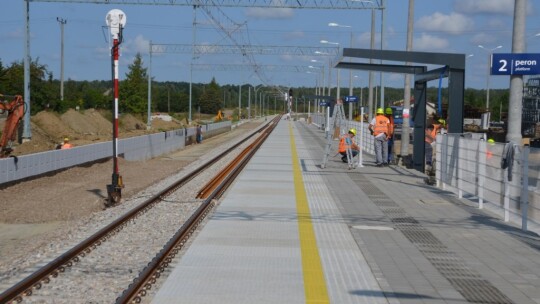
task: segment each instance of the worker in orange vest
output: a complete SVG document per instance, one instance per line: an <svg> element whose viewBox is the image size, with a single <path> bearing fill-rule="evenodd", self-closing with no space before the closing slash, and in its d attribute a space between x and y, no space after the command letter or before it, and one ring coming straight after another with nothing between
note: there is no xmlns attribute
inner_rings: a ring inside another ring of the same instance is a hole
<svg viewBox="0 0 540 304"><path fill-rule="evenodd" d="M73 145L69 143L69 138L65 137L67 138L64 138L63 145L62 143L61 149L69 149L73 147Z"/></svg>
<svg viewBox="0 0 540 304"><path fill-rule="evenodd" d="M376 158L376 167L388 166L388 139L391 132L389 119L385 116L383 108L378 108L376 112L377 115L372 120L368 127L371 133L374 137L374 143Z"/></svg>
<svg viewBox="0 0 540 304"><path fill-rule="evenodd" d="M432 145L436 138L437 133L441 126L440 124L431 124L426 128L425 133L425 159L426 165L432 167L433 151L433 147Z"/></svg>
<svg viewBox="0 0 540 304"><path fill-rule="evenodd" d="M348 131L348 133L343 135L340 140L339 144L338 151L342 156L342 161L346 163L348 162L347 155L347 149L350 148L351 150L351 158L354 158L359 152L359 147L354 140L354 138L356 135L356 129L353 128Z"/></svg>

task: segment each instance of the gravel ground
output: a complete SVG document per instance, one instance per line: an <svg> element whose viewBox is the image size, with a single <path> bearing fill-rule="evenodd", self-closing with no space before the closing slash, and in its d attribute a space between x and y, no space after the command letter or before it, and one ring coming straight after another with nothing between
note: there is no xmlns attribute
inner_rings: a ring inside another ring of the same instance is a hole
<svg viewBox="0 0 540 304"><path fill-rule="evenodd" d="M103 210L102 205L106 195L105 185L110 182L111 162L97 164L84 168L73 168L54 175L18 184L1 190L0 197L6 208L0 218L0 240L3 246L0 250L0 291L4 290L33 272L48 261L71 248L75 244L92 234L125 212L198 166L203 161L212 157L244 136L250 130L257 128L261 123L247 123L226 134L205 140L203 144L192 146L160 158L142 162L121 162L120 171L126 184L126 188L123 193L123 203L117 207ZM136 228L125 240L124 252L109 246L120 247L112 242L98 247L89 257L101 259L111 259L116 268L109 266L95 266L88 257L68 271L81 274L77 279L66 280L68 285L63 285L62 292L74 291L84 281L103 281L105 285L92 283L86 288L87 292L70 294L69 301L59 302L56 290L41 290L34 296L27 299L31 302L50 303L52 297L54 303L100 303L111 302L127 284L141 270L135 266L143 260L149 261L148 256L153 256L164 245L160 239L172 236L166 227L174 227L172 221L178 223L186 213L198 206L199 202L192 198L203 181L194 179L192 186L161 204L145 216L154 216L153 220L137 220L147 226ZM140 241L135 241L135 235L154 240L155 248L148 248L146 255L141 254ZM69 231L61 243L54 239L65 230ZM82 274L92 273L100 277L87 280ZM133 261L131 265L125 264L126 257ZM90 288L98 288L101 298L97 298L96 289ZM164 213L172 215L164 217ZM156 223L164 224L157 227ZM57 280L62 280L62 274Z"/></svg>

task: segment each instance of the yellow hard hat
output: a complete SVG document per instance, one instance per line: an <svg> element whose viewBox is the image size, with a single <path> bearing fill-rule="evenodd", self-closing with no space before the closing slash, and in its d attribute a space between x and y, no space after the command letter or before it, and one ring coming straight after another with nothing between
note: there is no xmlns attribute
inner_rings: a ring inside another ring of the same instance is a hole
<svg viewBox="0 0 540 304"><path fill-rule="evenodd" d="M348 132L354 135L356 135L356 129L352 128L348 131Z"/></svg>
<svg viewBox="0 0 540 304"><path fill-rule="evenodd" d="M383 108L378 108L376 112L376 114L384 114L384 112Z"/></svg>
<svg viewBox="0 0 540 304"><path fill-rule="evenodd" d="M70 138L66 137L65 136L64 141L69 141L69 139Z"/></svg>
<svg viewBox="0 0 540 304"><path fill-rule="evenodd" d="M494 139L490 138L490 140L489 138L487 142L491 144L494 144L495 143Z"/></svg>
<svg viewBox="0 0 540 304"><path fill-rule="evenodd" d="M391 107L387 107L385 110L385 114L390 115L394 114L393 113L392 109Z"/></svg>

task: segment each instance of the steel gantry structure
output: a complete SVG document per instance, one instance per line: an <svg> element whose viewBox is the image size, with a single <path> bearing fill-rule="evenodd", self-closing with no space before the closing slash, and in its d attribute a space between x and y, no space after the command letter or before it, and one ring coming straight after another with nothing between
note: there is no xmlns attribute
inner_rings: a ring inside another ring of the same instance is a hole
<svg viewBox="0 0 540 304"><path fill-rule="evenodd" d="M82 3L126 5L151 5L174 6L208 6L231 7L260 7L283 8L308 9L382 9L382 0L359 1L343 0L282 0L278 1L270 0L24 0L30 2L49 2L72 3Z"/></svg>
<svg viewBox="0 0 540 304"><path fill-rule="evenodd" d="M273 0L24 0L25 34L24 75L24 100L27 110L24 117L23 134L23 140L31 140L30 119L30 57L30 2L37 2L65 3L78 4L126 5L146 5L204 7L249 7L272 8L308 9L361 10L380 10L384 11L384 0L368 0L364 1L354 0L281 0L277 2Z"/></svg>
<svg viewBox="0 0 540 304"><path fill-rule="evenodd" d="M190 54L193 52L196 54L237 54L246 55L247 53L257 55L282 55L305 56L339 56L339 47L313 47L291 46L262 46L252 45L239 48L235 45L201 45L181 44L150 44L150 49L151 53L167 53Z"/></svg>
<svg viewBox="0 0 540 304"><path fill-rule="evenodd" d="M243 64L194 64L192 65L195 70L206 71L252 71L253 67L248 66ZM310 70L307 66L289 65L258 65L257 68L265 71L278 72L292 72L305 73Z"/></svg>
<svg viewBox="0 0 540 304"><path fill-rule="evenodd" d="M256 55L280 55L303 56L333 56L337 57L339 54L339 47L312 47L290 46L278 46L262 45L258 46L252 45L247 45L240 47L236 45L202 45L180 44L154 44L150 41L149 48L148 103L148 117L150 117L152 66L152 57L154 53L196 54L197 55L225 54ZM263 65L262 65L255 63L250 65L218 64L191 64L189 68L201 71L249 71L258 72L262 71L279 72L300 72L304 73L310 71L308 66ZM148 126L151 123L149 119Z"/></svg>

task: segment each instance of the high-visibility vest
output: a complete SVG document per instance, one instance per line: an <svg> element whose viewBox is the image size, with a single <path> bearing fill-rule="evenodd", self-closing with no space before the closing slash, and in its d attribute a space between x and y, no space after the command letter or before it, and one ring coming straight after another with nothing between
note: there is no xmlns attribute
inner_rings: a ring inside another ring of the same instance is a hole
<svg viewBox="0 0 540 304"><path fill-rule="evenodd" d="M62 145L61 149L69 149L73 147L71 144L67 143L66 143Z"/></svg>
<svg viewBox="0 0 540 304"><path fill-rule="evenodd" d="M382 115L377 115L375 118L376 121L374 126L373 127L374 136L376 136L382 133L386 133L388 136L390 132L389 129L389 120L386 116Z"/></svg>
<svg viewBox="0 0 540 304"><path fill-rule="evenodd" d="M394 119L393 115L385 115L389 120L389 135L388 133L389 138L393 137L394 128L395 124L394 123Z"/></svg>
<svg viewBox="0 0 540 304"><path fill-rule="evenodd" d="M341 153L346 152L347 148L349 148L349 145L347 144L346 135L341 137L338 148L338 152Z"/></svg>

